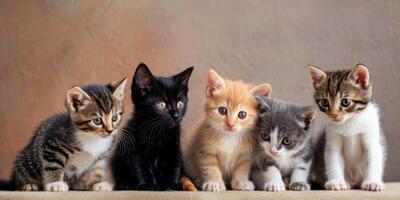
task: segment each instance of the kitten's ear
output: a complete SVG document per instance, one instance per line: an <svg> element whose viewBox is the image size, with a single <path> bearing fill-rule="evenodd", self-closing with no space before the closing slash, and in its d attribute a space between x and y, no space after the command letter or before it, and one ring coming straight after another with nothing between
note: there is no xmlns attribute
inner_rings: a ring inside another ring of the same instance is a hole
<svg viewBox="0 0 400 200"><path fill-rule="evenodd" d="M258 85L254 87L250 90L251 93L255 95L259 95L267 97L269 96L272 90L271 85L266 83L264 84Z"/></svg>
<svg viewBox="0 0 400 200"><path fill-rule="evenodd" d="M127 78L125 78L119 81L115 81L109 84L109 86L112 92L114 97L120 101L122 101L124 97L124 91L127 80Z"/></svg>
<svg viewBox="0 0 400 200"><path fill-rule="evenodd" d="M312 106L306 106L301 110L300 115L301 122L299 123L303 128L304 126L304 130L308 130L310 126L312 121L314 120L315 116L315 112Z"/></svg>
<svg viewBox="0 0 400 200"><path fill-rule="evenodd" d="M134 75L133 80L132 87L132 91L136 89L139 90L139 91L141 95L145 95L150 91L152 82L154 79L154 77L147 66L143 63L140 63L137 68Z"/></svg>
<svg viewBox="0 0 400 200"><path fill-rule="evenodd" d="M264 96L256 95L255 96L255 97L259 104L259 114L261 117L265 116L269 113L270 109L270 107L266 101L266 98Z"/></svg>
<svg viewBox="0 0 400 200"><path fill-rule="evenodd" d="M65 104L68 110L71 111L79 111L83 109L92 101L90 96L84 91L79 87L73 87L67 91Z"/></svg>
<svg viewBox="0 0 400 200"><path fill-rule="evenodd" d="M314 66L310 65L309 67L308 65L308 69L313 82L313 85L319 85L325 80L327 76L326 77L326 73Z"/></svg>
<svg viewBox="0 0 400 200"><path fill-rule="evenodd" d="M369 72L366 66L362 64L357 64L350 73L348 78L358 87L362 89L367 89L370 85L370 79Z"/></svg>
<svg viewBox="0 0 400 200"><path fill-rule="evenodd" d="M217 94L222 90L225 88L225 84L223 78L220 77L214 70L210 69L209 73L208 71L208 76L207 78L208 82L206 91L207 95L207 97L211 97Z"/></svg>
<svg viewBox="0 0 400 200"><path fill-rule="evenodd" d="M195 67L190 67L186 69L182 72L174 76L173 75L174 80L176 80L179 84L184 86L188 86L189 79L191 75L194 68Z"/></svg>

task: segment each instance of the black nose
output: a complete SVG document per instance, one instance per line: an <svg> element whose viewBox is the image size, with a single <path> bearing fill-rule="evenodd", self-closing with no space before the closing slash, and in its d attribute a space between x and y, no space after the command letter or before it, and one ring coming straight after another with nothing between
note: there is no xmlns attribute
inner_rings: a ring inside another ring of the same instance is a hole
<svg viewBox="0 0 400 200"><path fill-rule="evenodd" d="M107 133L111 134L113 130L106 130Z"/></svg>
<svg viewBox="0 0 400 200"><path fill-rule="evenodd" d="M178 112L175 112L171 113L171 115L172 119L176 120L180 118L180 116Z"/></svg>

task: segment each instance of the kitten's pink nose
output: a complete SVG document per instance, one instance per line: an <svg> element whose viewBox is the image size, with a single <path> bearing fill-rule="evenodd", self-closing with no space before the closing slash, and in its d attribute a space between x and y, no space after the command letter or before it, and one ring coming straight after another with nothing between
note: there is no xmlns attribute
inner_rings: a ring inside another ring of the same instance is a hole
<svg viewBox="0 0 400 200"><path fill-rule="evenodd" d="M278 152L273 150L270 150L271 155L276 156L274 157L278 156Z"/></svg>
<svg viewBox="0 0 400 200"><path fill-rule="evenodd" d="M336 118L339 116L337 113L330 113L331 117Z"/></svg>
<svg viewBox="0 0 400 200"><path fill-rule="evenodd" d="M235 125L230 123L226 123L227 127L231 130L235 127Z"/></svg>

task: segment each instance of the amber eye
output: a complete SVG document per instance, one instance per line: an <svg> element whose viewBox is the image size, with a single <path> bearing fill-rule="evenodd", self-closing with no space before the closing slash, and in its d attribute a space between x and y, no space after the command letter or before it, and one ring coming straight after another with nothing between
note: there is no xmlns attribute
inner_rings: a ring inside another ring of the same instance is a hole
<svg viewBox="0 0 400 200"><path fill-rule="evenodd" d="M322 99L318 101L319 106L320 106L324 108L330 107L329 106L329 101L326 99Z"/></svg>
<svg viewBox="0 0 400 200"><path fill-rule="evenodd" d="M112 121L114 122L118 121L119 118L119 114L114 114L112 117Z"/></svg>
<svg viewBox="0 0 400 200"><path fill-rule="evenodd" d="M183 108L184 104L182 101L178 101L177 103L177 107L178 109Z"/></svg>
<svg viewBox="0 0 400 200"><path fill-rule="evenodd" d="M292 142L289 138L285 137L282 142L283 144L287 146L291 144Z"/></svg>
<svg viewBox="0 0 400 200"><path fill-rule="evenodd" d="M166 103L161 101L162 102L157 102L156 105L159 110L164 110L166 107Z"/></svg>
<svg viewBox="0 0 400 200"><path fill-rule="evenodd" d="M92 119L93 123L98 126L102 124L102 119L99 117Z"/></svg>
<svg viewBox="0 0 400 200"><path fill-rule="evenodd" d="M219 106L218 111L221 115L227 115L227 108L225 107L220 107Z"/></svg>
<svg viewBox="0 0 400 200"><path fill-rule="evenodd" d="M346 107L350 106L350 105L352 101L352 100L345 98L344 97L341 101L341 106Z"/></svg>
<svg viewBox="0 0 400 200"><path fill-rule="evenodd" d="M269 143L270 139L270 136L267 134L262 134L261 136L263 140L268 141Z"/></svg>
<svg viewBox="0 0 400 200"><path fill-rule="evenodd" d="M241 119L245 119L247 115L248 114L244 111L240 111L238 114L238 117Z"/></svg>

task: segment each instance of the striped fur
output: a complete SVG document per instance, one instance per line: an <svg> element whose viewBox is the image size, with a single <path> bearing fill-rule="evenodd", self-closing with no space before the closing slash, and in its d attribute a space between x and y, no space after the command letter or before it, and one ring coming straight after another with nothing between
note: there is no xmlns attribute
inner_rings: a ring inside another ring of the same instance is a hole
<svg viewBox="0 0 400 200"><path fill-rule="evenodd" d="M12 175L12 182L17 190L28 191L46 190L51 191L66 191L70 188L75 189L108 190L112 189L111 184L104 184L109 178L107 174L107 162L114 136L121 120L123 95L123 89L126 81L125 79L119 82L114 82L105 86L95 85L88 86L83 88L75 87L68 91L65 104L69 112L56 115L46 120L39 126L30 142L19 155L16 160ZM93 123L93 118L101 117L102 125L97 125ZM109 122L115 114L119 116L114 118L115 121ZM83 184L81 180L85 180Z"/></svg>

